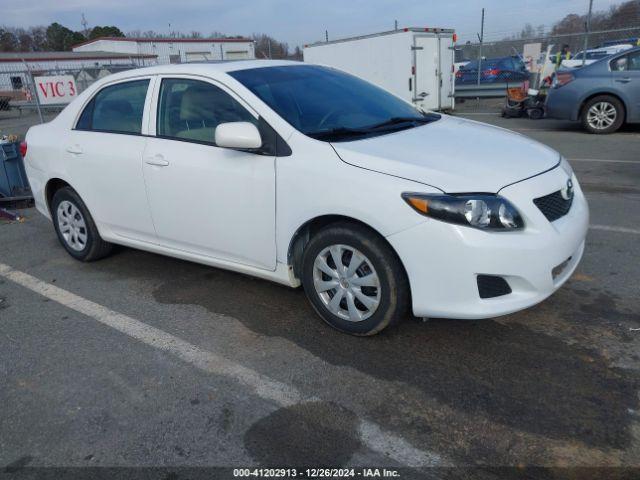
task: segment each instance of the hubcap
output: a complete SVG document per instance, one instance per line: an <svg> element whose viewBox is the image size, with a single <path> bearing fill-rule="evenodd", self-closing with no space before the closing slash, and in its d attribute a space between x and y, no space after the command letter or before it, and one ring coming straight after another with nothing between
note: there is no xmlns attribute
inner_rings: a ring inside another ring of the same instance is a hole
<svg viewBox="0 0 640 480"><path fill-rule="evenodd" d="M590 126L595 129L605 129L611 126L615 121L617 117L617 112L615 107L611 103L602 101L604 102L599 102L590 107L587 113L587 121Z"/></svg>
<svg viewBox="0 0 640 480"><path fill-rule="evenodd" d="M72 203L65 200L60 203L57 210L57 218L59 230L66 244L75 251L81 251L86 247L87 241L87 230L85 221L79 209Z"/></svg>
<svg viewBox="0 0 640 480"><path fill-rule="evenodd" d="M340 244L330 246L324 249L319 253L314 262L313 277L315 290L321 300L329 311L342 319L354 322L365 320L375 313L380 303L380 284L378 275L369 259L355 248Z"/></svg>

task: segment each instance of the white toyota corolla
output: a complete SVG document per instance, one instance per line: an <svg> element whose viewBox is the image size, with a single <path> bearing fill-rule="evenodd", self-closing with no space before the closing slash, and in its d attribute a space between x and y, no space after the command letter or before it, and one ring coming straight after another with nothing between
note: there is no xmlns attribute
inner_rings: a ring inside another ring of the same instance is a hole
<svg viewBox="0 0 640 480"><path fill-rule="evenodd" d="M76 260L91 261L106 256L115 243L245 273L294 287L301 284L314 308L327 323L342 331L362 335L374 334L407 314L410 307L416 316L474 319L507 314L533 305L549 296L572 274L583 254L589 207L568 162L552 149L506 130L449 116L423 112L395 96L356 77L327 67L280 61L253 61L215 64L166 65L115 74L93 84L50 123L33 127L27 133L26 167L38 210L51 219L62 245Z"/></svg>

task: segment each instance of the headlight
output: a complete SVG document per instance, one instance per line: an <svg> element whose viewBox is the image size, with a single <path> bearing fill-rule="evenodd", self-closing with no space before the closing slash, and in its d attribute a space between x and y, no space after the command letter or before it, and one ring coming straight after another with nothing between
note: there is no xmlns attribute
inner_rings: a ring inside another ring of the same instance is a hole
<svg viewBox="0 0 640 480"><path fill-rule="evenodd" d="M415 210L419 213L426 216L451 223L487 230L498 231L512 231L524 228L524 221L514 206L505 199L497 195L483 194L465 194L457 195L437 194L403 193L402 198Z"/></svg>

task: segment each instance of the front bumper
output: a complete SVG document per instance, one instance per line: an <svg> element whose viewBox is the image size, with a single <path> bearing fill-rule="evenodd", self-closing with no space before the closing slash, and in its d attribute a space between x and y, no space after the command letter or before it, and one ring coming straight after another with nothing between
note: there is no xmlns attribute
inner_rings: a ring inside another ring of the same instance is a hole
<svg viewBox="0 0 640 480"><path fill-rule="evenodd" d="M540 302L557 290L572 274L582 257L589 220L588 207L583 193L574 175L574 200L568 214L550 223L534 203L533 199L561 190L566 184L568 176L562 168L556 168L544 174L502 189L499 193L517 207L525 222L525 229L517 232L489 232L430 219L414 227L387 237L405 266L411 286L413 313L420 317L473 319L486 318L512 313ZM477 275L492 275L504 277L513 292L499 297L480 299L477 282Z"/></svg>
<svg viewBox="0 0 640 480"><path fill-rule="evenodd" d="M580 100L578 91L574 89L571 83L557 89L553 88L549 89L545 105L546 117L555 119L577 121L579 116Z"/></svg>

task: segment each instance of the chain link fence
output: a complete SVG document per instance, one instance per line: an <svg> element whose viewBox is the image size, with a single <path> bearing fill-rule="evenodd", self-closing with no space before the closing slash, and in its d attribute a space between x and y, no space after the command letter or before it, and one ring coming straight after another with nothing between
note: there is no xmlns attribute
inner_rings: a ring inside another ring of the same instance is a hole
<svg viewBox="0 0 640 480"><path fill-rule="evenodd" d="M461 98L505 97L507 88L528 82L534 86L539 85L539 80L553 73L557 64L556 54L565 48L565 52L561 57L562 61L584 50L585 40L588 49L618 45L640 46L640 26L610 30L591 31L588 35L584 33L549 35L535 37L470 43L456 45L455 58L457 71L456 78L456 97ZM540 44L540 54L535 58L527 56L525 45ZM509 68L506 64L497 65L495 59L515 56L514 69ZM520 62L525 64L526 70L518 68ZM547 50L551 51L549 58L545 59ZM478 75L478 63L480 72Z"/></svg>
<svg viewBox="0 0 640 480"><path fill-rule="evenodd" d="M12 62L0 63L0 112L16 112L21 114L25 111L32 111L42 113L56 113L66 106L66 103L39 105L34 78L41 77L69 75L74 79L76 94L80 94L94 82L111 74L141 67L136 61L129 63L107 64L91 66L78 66L70 62L66 64L57 62L55 66L33 66L26 63Z"/></svg>

